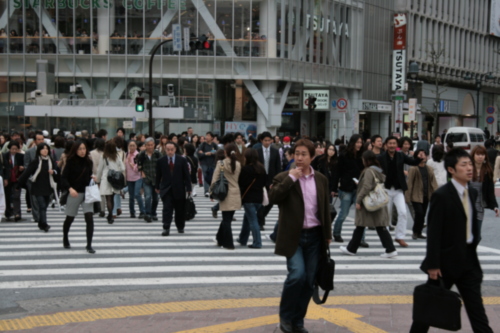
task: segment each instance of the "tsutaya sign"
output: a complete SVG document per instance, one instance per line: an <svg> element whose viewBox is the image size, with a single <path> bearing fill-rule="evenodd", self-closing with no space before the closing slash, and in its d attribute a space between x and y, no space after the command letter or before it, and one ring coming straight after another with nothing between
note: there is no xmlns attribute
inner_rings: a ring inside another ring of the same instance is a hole
<svg viewBox="0 0 500 333"><path fill-rule="evenodd" d="M406 18L406 14L394 14L394 34L393 57L392 82L392 91L400 91L404 90L406 81L406 24L407 26Z"/></svg>
<svg viewBox="0 0 500 333"><path fill-rule="evenodd" d="M95 9L104 9L113 8L114 0L44 0L42 6L46 9L56 9L54 8L63 9L69 8L71 9L81 7L79 8L88 9L90 8ZM144 9L149 10L156 8L159 9L164 8L171 10L175 10L179 9L178 4L180 4L180 9L186 10L186 4L187 0L121 0L124 7L128 9L135 9L140 10ZM11 0L14 4L14 8L18 9L23 7L28 8L36 8L40 7L41 0Z"/></svg>
<svg viewBox="0 0 500 333"><path fill-rule="evenodd" d="M306 25L306 29L309 29L310 25L311 17L313 22L313 30L317 32L318 28L321 33L326 29L327 34L331 32L335 35L340 35L344 34L349 39L349 29L347 23L343 23L337 24L335 20L326 19L323 17L319 18L319 17L315 15L307 14ZM295 24L295 13L292 11L290 11L288 18Z"/></svg>

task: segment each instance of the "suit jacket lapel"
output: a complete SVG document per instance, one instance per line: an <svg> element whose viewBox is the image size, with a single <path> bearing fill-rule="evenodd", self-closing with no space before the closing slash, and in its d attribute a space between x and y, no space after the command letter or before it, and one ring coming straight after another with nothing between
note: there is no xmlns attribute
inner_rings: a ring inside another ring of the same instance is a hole
<svg viewBox="0 0 500 333"><path fill-rule="evenodd" d="M450 196L453 201L454 201L454 205L456 205L457 206L459 211L461 212L464 217L466 217L466 214L464 209L463 206L461 198L459 196L458 192L455 187L451 181L450 181L445 185L448 186L448 191L450 192ZM472 204L474 201L471 200Z"/></svg>

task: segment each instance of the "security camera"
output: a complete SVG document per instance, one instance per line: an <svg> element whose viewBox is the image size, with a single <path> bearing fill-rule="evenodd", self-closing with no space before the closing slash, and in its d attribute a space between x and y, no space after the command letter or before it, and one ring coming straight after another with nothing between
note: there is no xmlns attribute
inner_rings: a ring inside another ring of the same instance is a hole
<svg viewBox="0 0 500 333"><path fill-rule="evenodd" d="M77 84L76 87L77 89L81 89L82 87L82 85L81 84Z"/></svg>
<svg viewBox="0 0 500 333"><path fill-rule="evenodd" d="M34 98L42 96L42 91L40 90L35 90L31 92L31 98Z"/></svg>

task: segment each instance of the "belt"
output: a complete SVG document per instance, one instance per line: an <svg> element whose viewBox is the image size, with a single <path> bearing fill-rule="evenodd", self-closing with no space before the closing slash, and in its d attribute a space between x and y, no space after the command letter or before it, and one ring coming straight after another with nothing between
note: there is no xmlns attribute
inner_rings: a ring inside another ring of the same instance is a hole
<svg viewBox="0 0 500 333"><path fill-rule="evenodd" d="M312 228L306 229L302 229L302 233L311 233L321 231L321 226L317 226Z"/></svg>

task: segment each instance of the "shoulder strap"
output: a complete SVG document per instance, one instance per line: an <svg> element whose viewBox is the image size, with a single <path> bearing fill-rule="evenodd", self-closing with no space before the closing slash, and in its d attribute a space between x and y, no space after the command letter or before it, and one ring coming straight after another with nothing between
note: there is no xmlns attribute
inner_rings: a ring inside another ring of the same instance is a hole
<svg viewBox="0 0 500 333"><path fill-rule="evenodd" d="M247 188L241 198L243 201L243 199L251 187L255 182L257 178L255 178Z"/></svg>
<svg viewBox="0 0 500 333"><path fill-rule="evenodd" d="M369 169L373 175L376 182L379 183L379 181L376 175L375 176L375 172L369 167Z"/></svg>
<svg viewBox="0 0 500 333"><path fill-rule="evenodd" d="M109 166L109 164L107 158L104 158L105 162L106 160L106 165Z"/></svg>

